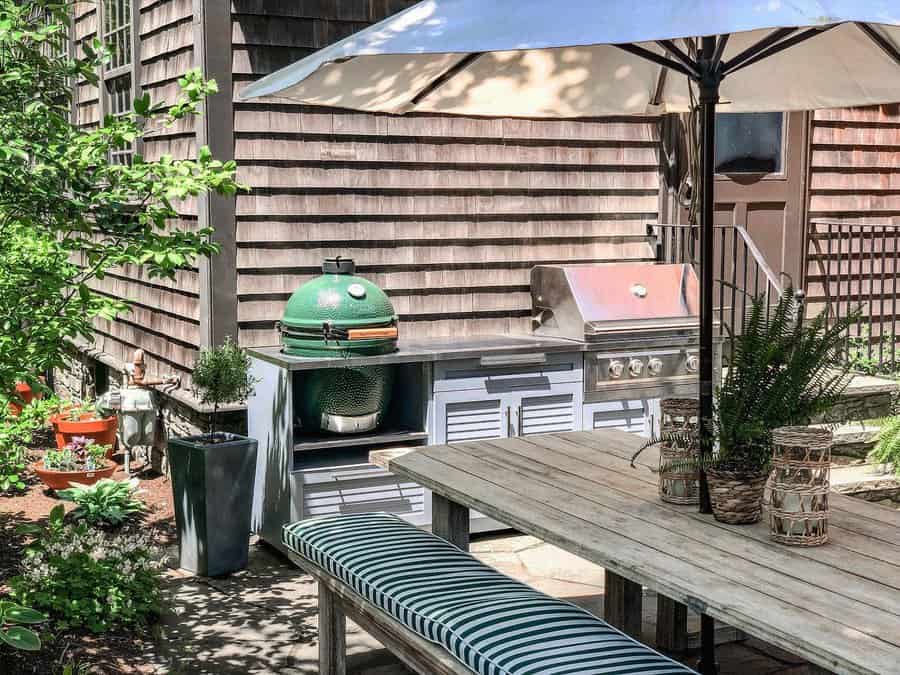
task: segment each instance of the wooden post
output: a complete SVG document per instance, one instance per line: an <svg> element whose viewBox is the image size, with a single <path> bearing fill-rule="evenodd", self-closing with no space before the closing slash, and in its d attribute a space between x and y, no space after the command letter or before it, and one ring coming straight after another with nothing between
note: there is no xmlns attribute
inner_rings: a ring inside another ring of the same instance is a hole
<svg viewBox="0 0 900 675"><path fill-rule="evenodd" d="M346 675L346 618L335 594L323 584L319 582L318 589L319 623L319 675Z"/></svg>
<svg viewBox="0 0 900 675"><path fill-rule="evenodd" d="M660 650L670 652L683 652L688 648L687 625L687 606L663 595L657 594L657 603L656 647Z"/></svg>
<svg viewBox="0 0 900 675"><path fill-rule="evenodd" d="M432 532L436 535L455 545L463 551L468 551L469 545L469 524L470 516L469 509L440 495L432 493Z"/></svg>
<svg viewBox="0 0 900 675"><path fill-rule="evenodd" d="M608 623L640 641L642 629L642 586L608 570L605 570L605 585L604 618Z"/></svg>

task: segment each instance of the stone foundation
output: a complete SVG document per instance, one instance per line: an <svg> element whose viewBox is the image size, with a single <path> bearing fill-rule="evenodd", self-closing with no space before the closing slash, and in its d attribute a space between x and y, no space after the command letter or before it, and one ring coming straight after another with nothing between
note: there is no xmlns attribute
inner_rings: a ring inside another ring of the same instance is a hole
<svg viewBox="0 0 900 675"><path fill-rule="evenodd" d="M54 370L54 389L57 395L67 399L90 400L105 392L106 386L117 387L123 385L124 371L121 365L112 363L103 355L96 356L73 351L68 368ZM211 414L203 409L188 391L178 390L171 395L158 391L166 432L169 437L195 435L209 432ZM245 435L247 431L246 411L242 410L228 410L219 414L218 430ZM104 390L97 392L99 380Z"/></svg>

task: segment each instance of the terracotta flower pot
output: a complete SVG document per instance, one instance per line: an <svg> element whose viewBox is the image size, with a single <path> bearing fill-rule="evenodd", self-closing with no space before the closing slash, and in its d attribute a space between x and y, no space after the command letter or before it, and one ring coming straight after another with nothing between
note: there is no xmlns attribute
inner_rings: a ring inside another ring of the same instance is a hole
<svg viewBox="0 0 900 675"><path fill-rule="evenodd" d="M110 478L116 470L116 464L107 460L104 467L90 471L57 471L45 469L42 461L34 463L32 468L41 481L49 488L53 490L68 489L72 482L88 485L92 484L103 478Z"/></svg>
<svg viewBox="0 0 900 675"><path fill-rule="evenodd" d="M758 522L762 515L762 503L769 472L764 471L752 473L709 469L706 472L713 514L718 521L730 524L750 524Z"/></svg>
<svg viewBox="0 0 900 675"><path fill-rule="evenodd" d="M35 398L40 399L41 393L35 393L27 383L20 382L15 385L15 391L22 403L12 400L9 404L10 415L17 416L23 411L23 405L29 405Z"/></svg>
<svg viewBox="0 0 900 675"><path fill-rule="evenodd" d="M106 457L112 457L116 440L116 435L118 428L118 421L116 416L99 419L89 416L75 421L61 415L55 415L50 418L56 437L57 448L62 449L76 437L84 437L92 439L99 445L109 445L110 449Z"/></svg>

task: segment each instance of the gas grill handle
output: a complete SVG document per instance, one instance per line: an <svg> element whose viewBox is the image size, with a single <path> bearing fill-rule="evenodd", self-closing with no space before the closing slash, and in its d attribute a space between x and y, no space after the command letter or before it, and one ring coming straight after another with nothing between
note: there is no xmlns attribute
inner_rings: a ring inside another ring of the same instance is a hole
<svg viewBox="0 0 900 675"><path fill-rule="evenodd" d="M481 367L515 366L524 365L543 365L547 363L547 355L544 353L527 353L525 354L487 355L480 357L479 363Z"/></svg>

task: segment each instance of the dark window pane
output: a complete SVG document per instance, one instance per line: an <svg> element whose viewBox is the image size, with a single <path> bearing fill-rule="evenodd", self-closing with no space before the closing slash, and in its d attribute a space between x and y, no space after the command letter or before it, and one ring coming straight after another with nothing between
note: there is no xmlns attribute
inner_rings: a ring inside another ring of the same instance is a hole
<svg viewBox="0 0 900 675"><path fill-rule="evenodd" d="M778 173L782 171L782 151L783 113L719 113L716 119L716 171L722 173Z"/></svg>
<svg viewBox="0 0 900 675"><path fill-rule="evenodd" d="M130 74L120 76L105 81L109 114L116 116L129 112L132 108L132 87ZM120 148L115 149L111 151L111 158L114 163L130 164L133 151L133 145L129 143Z"/></svg>

